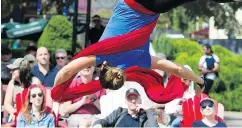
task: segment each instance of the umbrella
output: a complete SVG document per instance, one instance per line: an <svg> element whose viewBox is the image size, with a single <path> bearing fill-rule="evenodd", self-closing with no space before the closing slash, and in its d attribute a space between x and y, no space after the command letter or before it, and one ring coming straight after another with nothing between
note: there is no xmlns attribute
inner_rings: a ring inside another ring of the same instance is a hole
<svg viewBox="0 0 242 128"><path fill-rule="evenodd" d="M34 40L38 40L38 39L40 36L42 32L48 21L49 20L44 19L40 19L40 20L35 21L28 24L20 25L20 27L11 29L7 31L7 34L8 38L25 39L33 39L34 37Z"/></svg>
<svg viewBox="0 0 242 128"><path fill-rule="evenodd" d="M5 23L1 25L1 37L3 38L7 38L6 31L10 29L17 28L21 27L20 26L20 23L14 22L8 22L10 23Z"/></svg>

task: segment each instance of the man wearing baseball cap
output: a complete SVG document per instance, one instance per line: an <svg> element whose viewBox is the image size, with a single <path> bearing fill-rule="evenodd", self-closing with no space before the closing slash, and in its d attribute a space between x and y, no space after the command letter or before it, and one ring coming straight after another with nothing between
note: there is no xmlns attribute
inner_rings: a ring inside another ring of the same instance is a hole
<svg viewBox="0 0 242 128"><path fill-rule="evenodd" d="M142 105L142 100L139 93L136 89L133 88L127 89L125 97L128 108L123 108L119 107L118 109L114 111L108 116L106 118L95 121L93 125L95 127L139 127L159 127L157 121L156 123L155 114L153 110L153 109L146 106Z"/></svg>

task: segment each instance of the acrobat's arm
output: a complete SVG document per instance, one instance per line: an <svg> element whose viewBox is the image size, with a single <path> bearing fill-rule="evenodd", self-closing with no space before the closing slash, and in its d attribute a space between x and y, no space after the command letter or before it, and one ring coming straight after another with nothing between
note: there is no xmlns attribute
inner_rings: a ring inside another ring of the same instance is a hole
<svg viewBox="0 0 242 128"><path fill-rule="evenodd" d="M56 86L60 85L68 80L74 75L81 70L87 67L95 65L96 59L96 57L94 56L88 56L84 57L81 57L76 59L72 61L61 69L57 74L55 78L54 86Z"/></svg>

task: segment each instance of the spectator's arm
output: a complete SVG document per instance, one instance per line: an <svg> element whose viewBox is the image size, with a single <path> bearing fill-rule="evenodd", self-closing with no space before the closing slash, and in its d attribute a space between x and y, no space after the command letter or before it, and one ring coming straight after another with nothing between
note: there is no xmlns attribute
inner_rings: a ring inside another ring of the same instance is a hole
<svg viewBox="0 0 242 128"><path fill-rule="evenodd" d="M217 72L219 69L219 61L220 61L218 56L215 55L213 56L215 60L214 67L212 70L213 72Z"/></svg>
<svg viewBox="0 0 242 128"><path fill-rule="evenodd" d="M156 116L155 113L151 107L150 109L148 109L146 110L147 118L148 118L144 125L144 127L159 127L159 126L156 120Z"/></svg>
<svg viewBox="0 0 242 128"><path fill-rule="evenodd" d="M100 106L100 100L101 96L106 95L106 90L104 89L100 91L99 90L97 97L95 98L97 98L95 102L94 100L94 104L98 109L100 111L101 111Z"/></svg>
<svg viewBox="0 0 242 128"><path fill-rule="evenodd" d="M93 102L95 106L96 106L99 111L100 111L100 100L98 98L97 100Z"/></svg>
<svg viewBox="0 0 242 128"><path fill-rule="evenodd" d="M17 120L16 128L26 127L25 126L26 122L25 124L24 118L22 114L23 113L19 113Z"/></svg>
<svg viewBox="0 0 242 128"><path fill-rule="evenodd" d="M13 102L13 98L16 98L14 97L13 96L13 92L14 84L14 80L10 80L10 81L7 88L4 102L4 109L10 114L14 114L12 113L16 112L16 110L13 105L12 102Z"/></svg>
<svg viewBox="0 0 242 128"><path fill-rule="evenodd" d="M205 63L205 58L207 57L203 56L202 56L199 61L198 68L198 69L200 72L203 68L203 63Z"/></svg>
<svg viewBox="0 0 242 128"><path fill-rule="evenodd" d="M113 111L110 115L103 119L100 119L94 122L93 126L101 124L99 125L102 125L104 127L113 127L118 119L120 115L122 112L122 108L118 108L117 110Z"/></svg>
<svg viewBox="0 0 242 128"><path fill-rule="evenodd" d="M86 100L87 100L87 96L83 96L82 99L75 103L71 104L71 101L69 101L66 103L64 104L68 107L64 107L66 108L63 110L64 115L69 114L76 111L78 109L84 104L85 104Z"/></svg>

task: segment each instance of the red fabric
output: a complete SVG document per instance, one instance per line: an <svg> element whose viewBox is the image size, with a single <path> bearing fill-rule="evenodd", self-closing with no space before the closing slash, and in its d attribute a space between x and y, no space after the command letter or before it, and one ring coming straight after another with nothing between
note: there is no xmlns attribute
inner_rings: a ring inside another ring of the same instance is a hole
<svg viewBox="0 0 242 128"><path fill-rule="evenodd" d="M126 51L134 49L142 46L146 43L150 36L156 24L157 20L156 18L156 20L152 22L146 26L136 30L123 35L110 38L103 40L88 47L79 52L76 56L73 57L73 60L78 58L81 57L92 55L105 55L117 53ZM69 100L77 95L76 92L75 88L66 90L69 86L76 74L71 78L71 79L63 83L62 82L62 86L55 86L51 91L51 96L53 100L58 101L65 101ZM79 92L82 96L94 93L99 90L103 88L102 87L99 82L100 81L95 81L90 84L93 86L81 86L77 88L79 88ZM59 96L60 94L65 96L66 97ZM60 98L65 98L63 99Z"/></svg>
<svg viewBox="0 0 242 128"><path fill-rule="evenodd" d="M75 56L74 55L73 60L78 58L80 57L92 55L106 55L111 54L118 53L134 49L142 46L145 45L145 44L149 38L157 22L157 18L156 20L152 22L149 24L148 25L136 30L123 35L109 38L106 39L89 46L81 51Z"/></svg>
<svg viewBox="0 0 242 128"><path fill-rule="evenodd" d="M124 0L127 5L131 8L136 10L137 11L142 13L151 15L155 14L155 13L145 8L145 7L138 3L134 0Z"/></svg>
<svg viewBox="0 0 242 128"><path fill-rule="evenodd" d="M79 108L74 112L72 113L75 114L89 114L93 115L96 114L100 114L100 111L93 102L89 99L87 99L87 101ZM72 82L70 86L70 88L73 88L78 86L82 86L83 84L82 79L81 81L81 77L77 77L79 78L75 78ZM96 92L90 95L92 96L90 97L95 96L99 101L101 97L101 96L106 95L106 90L104 89L101 90ZM75 103L81 100L83 98L82 96L76 99L72 100L72 103Z"/></svg>
<svg viewBox="0 0 242 128"><path fill-rule="evenodd" d="M196 96L195 94L194 98L191 98L187 100L182 103L183 119L181 122L181 127L191 127L193 122L193 121L197 120L201 120L203 118L201 113L200 110L200 101L205 98L209 98L208 97L206 94L202 94L202 96ZM216 101L214 99L214 102L216 106L216 114L215 119L219 121L224 121L219 117L217 116L218 106Z"/></svg>
<svg viewBox="0 0 242 128"><path fill-rule="evenodd" d="M161 83L162 82L162 78L159 74L152 70L148 70L140 68L136 66L129 68L125 70L126 76L126 80L129 81L133 81L137 82L143 86L146 93L149 98L153 101L159 103L166 103L174 99L182 97L185 90L184 85L181 81L181 79L171 75L166 88L165 89ZM66 101L75 99L85 95L91 94L96 92L102 89L102 87L99 81L98 80L90 82L86 84L72 88L69 88L70 83L70 79L69 81L64 83L64 84L57 86L54 87L51 92L52 98L60 102L64 102Z"/></svg>

